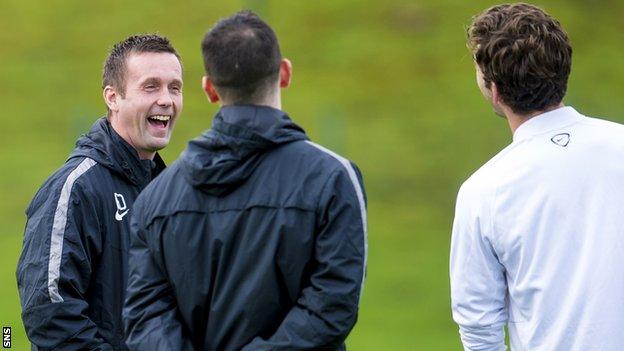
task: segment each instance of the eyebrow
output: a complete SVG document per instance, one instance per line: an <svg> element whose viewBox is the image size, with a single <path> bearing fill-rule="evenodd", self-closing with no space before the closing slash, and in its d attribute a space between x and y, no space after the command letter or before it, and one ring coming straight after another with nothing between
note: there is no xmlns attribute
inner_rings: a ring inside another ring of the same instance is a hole
<svg viewBox="0 0 624 351"><path fill-rule="evenodd" d="M154 77L151 77L146 79L140 84L143 86L149 84L160 84L162 79ZM183 84L183 82L182 81L178 79L174 79L172 82L172 84L176 84L182 86Z"/></svg>
<svg viewBox="0 0 624 351"><path fill-rule="evenodd" d="M161 80L157 78L153 77L152 77L145 79L141 84L142 86L150 84L160 84Z"/></svg>
<svg viewBox="0 0 624 351"><path fill-rule="evenodd" d="M178 86L183 86L183 82L182 81L178 79L174 79L172 83L175 84L180 85Z"/></svg>

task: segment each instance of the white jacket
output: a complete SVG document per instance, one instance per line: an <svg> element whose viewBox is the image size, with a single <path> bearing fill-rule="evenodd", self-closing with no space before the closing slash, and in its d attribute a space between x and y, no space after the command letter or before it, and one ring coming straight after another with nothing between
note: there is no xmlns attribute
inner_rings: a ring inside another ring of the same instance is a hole
<svg viewBox="0 0 624 351"><path fill-rule="evenodd" d="M586 117L570 107L564 107L532 118L521 125L514 134L512 143L482 167L463 184L458 195L451 248L450 269L453 318L459 324L462 341L466 350L505 350L503 326L508 326L512 350L601 350L622 350L622 333L624 326L624 125Z"/></svg>

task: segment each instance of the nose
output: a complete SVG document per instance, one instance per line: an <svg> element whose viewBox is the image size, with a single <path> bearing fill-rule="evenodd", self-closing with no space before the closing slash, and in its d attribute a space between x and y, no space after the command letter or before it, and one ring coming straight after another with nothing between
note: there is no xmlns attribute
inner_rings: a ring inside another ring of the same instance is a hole
<svg viewBox="0 0 624 351"><path fill-rule="evenodd" d="M170 92L169 93L168 89L164 89L163 91L158 98L157 103L160 106L164 107L168 107L173 105L173 99Z"/></svg>

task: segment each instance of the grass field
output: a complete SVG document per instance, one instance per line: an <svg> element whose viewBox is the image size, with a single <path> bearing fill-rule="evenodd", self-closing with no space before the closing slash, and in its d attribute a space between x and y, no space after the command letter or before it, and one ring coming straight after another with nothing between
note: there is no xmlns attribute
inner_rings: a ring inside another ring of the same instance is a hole
<svg viewBox="0 0 624 351"><path fill-rule="evenodd" d="M464 29L472 15L495 3L490 1L441 0L437 1L365 1L345 0L323 1L286 1L258 0L213 2L194 0L181 5L157 0L92 2L74 0L53 2L2 0L0 40L0 99L4 114L0 144L0 306L0 325L13 327L13 350L29 349L22 326L14 272L21 247L26 205L45 178L63 163L79 134L86 132L91 123L105 112L100 86L101 65L111 44L137 32L158 32L169 37L182 55L185 71L184 110L171 143L161 155L171 163L184 148L186 141L208 127L217 107L208 104L199 86L202 70L199 44L204 32L218 19L246 6L257 9L277 32L284 55L292 60L294 67L293 85L283 95L284 109L317 141L345 155L361 166L369 198L369 271L358 323L348 340L350 350L457 350L461 347L449 308L448 251L456 190L464 179L511 140L506 122L493 114L476 87L472 62L464 43ZM571 0L538 2L565 25L574 46L573 70L566 103L589 115L624 122L624 21L624 1Z"/></svg>

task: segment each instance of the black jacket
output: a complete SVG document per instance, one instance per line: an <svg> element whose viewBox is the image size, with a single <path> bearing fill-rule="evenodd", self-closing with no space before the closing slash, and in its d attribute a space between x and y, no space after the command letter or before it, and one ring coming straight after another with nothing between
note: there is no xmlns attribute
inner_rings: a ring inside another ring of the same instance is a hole
<svg viewBox="0 0 624 351"><path fill-rule="evenodd" d="M127 273L127 254L129 242L129 211L139 193L165 165L157 154L154 161L139 159L137 152L114 131L106 119L102 118L95 123L89 133L78 140L76 147L64 165L45 181L26 210L27 218L23 248L17 267L17 279L22 308L22 317L27 334L35 349L84 350L96 350L125 349L121 316Z"/></svg>
<svg viewBox="0 0 624 351"><path fill-rule="evenodd" d="M190 142L182 157L146 188L136 201L133 214L128 292L124 312L128 347L134 350L199 350L214 351L249 350L345 350L344 340L355 324L366 264L366 220L365 199L360 175L355 166L340 156L309 142L303 130L292 122L282 111L260 106L229 106L221 109L213 121L212 129Z"/></svg>

